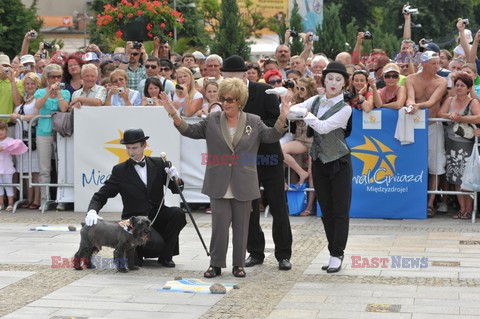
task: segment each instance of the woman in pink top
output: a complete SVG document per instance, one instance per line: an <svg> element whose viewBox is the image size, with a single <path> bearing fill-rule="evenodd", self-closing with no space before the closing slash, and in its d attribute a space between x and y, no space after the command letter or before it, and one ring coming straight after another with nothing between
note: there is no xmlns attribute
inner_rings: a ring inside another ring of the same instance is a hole
<svg viewBox="0 0 480 319"><path fill-rule="evenodd" d="M374 107L373 102L373 94L369 88L368 73L364 70L356 70L353 74L350 89L354 96L349 102L350 106L358 110L362 110L366 112L370 112Z"/></svg>
<svg viewBox="0 0 480 319"><path fill-rule="evenodd" d="M371 87L373 92L373 98L375 107L379 108L383 107L395 109L399 109L405 105L406 97L406 87L398 85L400 70L398 66L393 63L389 63L384 68L383 75L383 79L386 85L383 89L378 90L375 84L375 81L369 81Z"/></svg>

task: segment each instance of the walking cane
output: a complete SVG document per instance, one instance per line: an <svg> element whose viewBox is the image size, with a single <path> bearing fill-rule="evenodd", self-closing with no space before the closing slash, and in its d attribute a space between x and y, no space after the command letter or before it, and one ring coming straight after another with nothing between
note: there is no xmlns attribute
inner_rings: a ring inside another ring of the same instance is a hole
<svg viewBox="0 0 480 319"><path fill-rule="evenodd" d="M182 201L185 206L196 231L206 252L207 256L211 256L207 248L202 236L194 219L190 208L179 186L175 177L173 176L168 175L168 177L172 179L174 185L182 200ZM162 152L161 155L160 155L164 162L166 167L170 168L172 166L171 162L166 160L166 153Z"/></svg>

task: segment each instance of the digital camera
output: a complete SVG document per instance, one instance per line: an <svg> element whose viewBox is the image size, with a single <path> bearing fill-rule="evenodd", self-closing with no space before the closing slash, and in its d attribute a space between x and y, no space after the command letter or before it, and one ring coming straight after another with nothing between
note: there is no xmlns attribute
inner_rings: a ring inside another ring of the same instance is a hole
<svg viewBox="0 0 480 319"><path fill-rule="evenodd" d="M418 14L418 9L416 8L411 8L411 6L406 6L403 10L403 14Z"/></svg>
<svg viewBox="0 0 480 319"><path fill-rule="evenodd" d="M146 98L147 104L150 105L154 105L154 100L151 98Z"/></svg>
<svg viewBox="0 0 480 319"><path fill-rule="evenodd" d="M175 88L178 90L183 90L184 89L183 86L179 85L181 84L176 84Z"/></svg>
<svg viewBox="0 0 480 319"><path fill-rule="evenodd" d="M295 30L295 28L293 28L289 30L290 32L290 36L293 38L298 37L299 33L298 35L298 31Z"/></svg>
<svg viewBox="0 0 480 319"><path fill-rule="evenodd" d="M283 85L284 87L288 89L292 89L295 88L295 82L293 80L289 79L288 80L287 79Z"/></svg>
<svg viewBox="0 0 480 319"><path fill-rule="evenodd" d="M54 47L53 46L52 44L48 42L44 42L43 45L44 49L50 50Z"/></svg>
<svg viewBox="0 0 480 319"><path fill-rule="evenodd" d="M364 34L364 39L372 39L372 35L370 31L365 31Z"/></svg>
<svg viewBox="0 0 480 319"><path fill-rule="evenodd" d="M57 84L57 88L60 90L66 89L65 88L65 83L61 83L61 82Z"/></svg>
<svg viewBox="0 0 480 319"><path fill-rule="evenodd" d="M31 33L30 31L30 37L35 38L39 35L38 34L36 31L32 31Z"/></svg>
<svg viewBox="0 0 480 319"><path fill-rule="evenodd" d="M7 67L3 67L3 69L2 69L5 74L8 74L9 72L9 68Z"/></svg>
<svg viewBox="0 0 480 319"><path fill-rule="evenodd" d="M311 33L309 33L307 40L309 42L315 41L315 42L319 41L319 36L315 35Z"/></svg>
<svg viewBox="0 0 480 319"><path fill-rule="evenodd" d="M463 24L465 25L469 25L469 19L462 19Z"/></svg>
<svg viewBox="0 0 480 319"><path fill-rule="evenodd" d="M122 88L118 88L118 93L123 93L124 92L124 88L120 87Z"/></svg>
<svg viewBox="0 0 480 319"><path fill-rule="evenodd" d="M137 41L134 41L133 44L133 49L141 49L142 45L142 43Z"/></svg>

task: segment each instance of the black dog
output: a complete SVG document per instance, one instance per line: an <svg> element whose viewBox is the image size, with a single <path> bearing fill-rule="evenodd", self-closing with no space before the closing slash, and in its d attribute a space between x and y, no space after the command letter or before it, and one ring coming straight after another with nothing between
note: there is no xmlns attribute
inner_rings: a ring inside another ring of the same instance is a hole
<svg viewBox="0 0 480 319"><path fill-rule="evenodd" d="M119 272L128 272L128 269L133 270L139 269L135 264L135 247L145 245L150 236L150 228L151 222L147 217L139 216L132 217L126 222L113 222L98 220L97 224L90 226L86 226L82 223L80 247L74 257L73 263L75 269L80 270L84 268L92 268L92 255L96 254L104 246L114 248L114 262Z"/></svg>

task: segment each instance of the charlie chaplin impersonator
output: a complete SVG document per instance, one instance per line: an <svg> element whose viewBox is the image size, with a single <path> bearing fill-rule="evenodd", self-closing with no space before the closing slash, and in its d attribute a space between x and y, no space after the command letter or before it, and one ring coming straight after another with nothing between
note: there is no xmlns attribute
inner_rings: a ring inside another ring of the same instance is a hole
<svg viewBox="0 0 480 319"><path fill-rule="evenodd" d="M87 226L95 225L99 218L98 213L106 203L108 199L120 194L123 204L122 219L128 219L133 216L146 216L153 221L164 196L164 186L167 182L168 175L178 177L178 173L174 167L168 167L162 158L145 156L146 140L150 137L145 135L142 129L127 129L120 143L125 145L130 159L113 167L111 175L99 191L94 194L89 205L85 221ZM186 224L185 214L180 207L167 207L163 205L151 229L150 240L143 246L137 248L138 263L141 267L143 258L158 258L158 262L166 267L175 267L172 257L179 254L178 237L180 232ZM168 185L173 194L177 192L172 180ZM178 178L179 185L183 187L183 182Z"/></svg>

